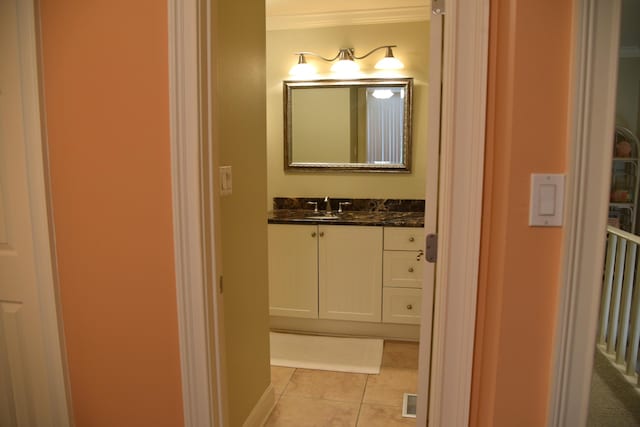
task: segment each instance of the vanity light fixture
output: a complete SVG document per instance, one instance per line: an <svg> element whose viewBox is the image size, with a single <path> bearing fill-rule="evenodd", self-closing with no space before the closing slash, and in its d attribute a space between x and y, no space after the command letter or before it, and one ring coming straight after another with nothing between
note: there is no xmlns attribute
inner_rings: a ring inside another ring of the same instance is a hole
<svg viewBox="0 0 640 427"><path fill-rule="evenodd" d="M358 73L360 68L356 60L361 60L382 49L386 49L385 55L381 60L376 63L375 68L379 70L395 70L402 69L404 66L401 61L394 57L392 49L397 45L384 45L376 48L361 56L356 56L353 48L341 48L336 56L332 58L326 58L320 55L310 52L295 52L298 57L298 63L291 69L290 74L300 77L307 76L315 74L315 68L306 62L306 56L310 56L322 59L327 62L332 62L336 61L331 68L331 72L344 76L353 75Z"/></svg>
<svg viewBox="0 0 640 427"><path fill-rule="evenodd" d="M307 63L305 56L305 53L299 53L298 63L292 67L290 71L290 75L295 76L302 76L300 77L308 76L316 74L316 69L312 65Z"/></svg>

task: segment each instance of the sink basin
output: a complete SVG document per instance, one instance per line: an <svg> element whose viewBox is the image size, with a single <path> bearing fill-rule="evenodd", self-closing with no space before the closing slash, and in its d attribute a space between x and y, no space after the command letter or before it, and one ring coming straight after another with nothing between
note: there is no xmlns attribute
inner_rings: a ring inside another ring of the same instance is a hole
<svg viewBox="0 0 640 427"><path fill-rule="evenodd" d="M340 216L332 215L318 215L314 216L309 216L305 217L308 219L319 220L332 220L340 218L338 217Z"/></svg>

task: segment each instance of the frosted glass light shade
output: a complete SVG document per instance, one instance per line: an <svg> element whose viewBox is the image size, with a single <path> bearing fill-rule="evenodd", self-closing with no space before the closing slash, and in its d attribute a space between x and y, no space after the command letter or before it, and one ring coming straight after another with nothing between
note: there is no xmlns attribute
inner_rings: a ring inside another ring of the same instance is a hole
<svg viewBox="0 0 640 427"><path fill-rule="evenodd" d="M305 62L303 63L299 63L293 66L290 71L289 74L293 76L300 77L311 76L316 74L316 70L314 66Z"/></svg>
<svg viewBox="0 0 640 427"><path fill-rule="evenodd" d="M353 60L344 59L338 61L331 67L331 71L337 74L344 75L352 75L358 73L360 69L359 65Z"/></svg>
<svg viewBox="0 0 640 427"><path fill-rule="evenodd" d="M404 66L402 62L393 56L386 56L376 63L375 68L382 70L396 70L404 68Z"/></svg>

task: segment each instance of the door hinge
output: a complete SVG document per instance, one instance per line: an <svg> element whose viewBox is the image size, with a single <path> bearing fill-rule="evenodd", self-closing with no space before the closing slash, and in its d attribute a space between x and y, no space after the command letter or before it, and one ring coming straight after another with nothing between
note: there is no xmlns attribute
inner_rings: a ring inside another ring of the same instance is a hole
<svg viewBox="0 0 640 427"><path fill-rule="evenodd" d="M426 243L425 258L427 262L434 263L437 261L437 254L438 238L437 234L428 234L426 237Z"/></svg>
<svg viewBox="0 0 640 427"><path fill-rule="evenodd" d="M445 13L445 0L432 0L431 4L432 6L432 14L437 16L438 15L444 15Z"/></svg>
<svg viewBox="0 0 640 427"><path fill-rule="evenodd" d="M222 294L223 292L223 276L220 276L219 279L219 293Z"/></svg>

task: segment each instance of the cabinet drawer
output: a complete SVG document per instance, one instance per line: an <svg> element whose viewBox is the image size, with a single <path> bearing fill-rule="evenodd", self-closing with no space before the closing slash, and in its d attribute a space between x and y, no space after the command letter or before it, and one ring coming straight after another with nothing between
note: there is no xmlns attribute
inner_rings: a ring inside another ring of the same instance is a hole
<svg viewBox="0 0 640 427"><path fill-rule="evenodd" d="M400 288L383 288L383 323L390 323L415 324L420 324L421 312L421 298L422 292L420 289Z"/></svg>
<svg viewBox="0 0 640 427"><path fill-rule="evenodd" d="M416 251L424 249L424 228L412 227L384 227L384 250L399 250Z"/></svg>
<svg viewBox="0 0 640 427"><path fill-rule="evenodd" d="M383 266L383 286L390 287L421 288L423 277L423 257L419 262L417 259L417 252L399 251L384 251Z"/></svg>

